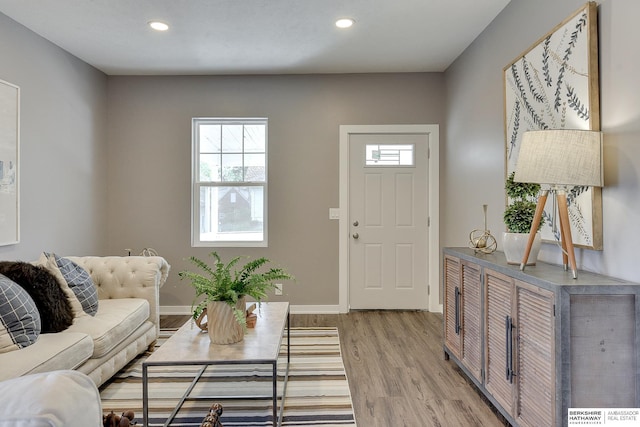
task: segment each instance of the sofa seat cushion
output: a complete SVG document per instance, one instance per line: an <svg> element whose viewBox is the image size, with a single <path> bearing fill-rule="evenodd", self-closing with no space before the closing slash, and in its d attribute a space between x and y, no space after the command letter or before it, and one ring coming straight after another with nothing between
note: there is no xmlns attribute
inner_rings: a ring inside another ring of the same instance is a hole
<svg viewBox="0 0 640 427"><path fill-rule="evenodd" d="M93 342L87 334L81 333L65 333L41 334L35 343L23 349L0 354L0 381L28 374L49 371L67 369L75 369L91 357L93 353Z"/></svg>
<svg viewBox="0 0 640 427"><path fill-rule="evenodd" d="M148 319L150 310L148 300L136 298L124 298L122 299L112 299L100 300L99 308L95 316L90 316L85 313L75 318L73 325L63 332L80 332L88 334L93 340L93 353L92 358L101 358L123 341Z"/></svg>

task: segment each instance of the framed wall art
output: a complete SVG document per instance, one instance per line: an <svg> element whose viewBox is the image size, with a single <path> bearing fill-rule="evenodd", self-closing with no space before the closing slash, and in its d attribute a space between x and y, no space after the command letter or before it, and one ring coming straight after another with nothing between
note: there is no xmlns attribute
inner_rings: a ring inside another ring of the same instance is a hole
<svg viewBox="0 0 640 427"><path fill-rule="evenodd" d="M19 127L20 93L19 87L7 82L0 80L0 246L15 244L19 242L20 235L19 218Z"/></svg>
<svg viewBox="0 0 640 427"><path fill-rule="evenodd" d="M600 130L600 117L598 75L597 6L596 2L589 2L556 27L504 68L506 176L515 170L522 134L528 130L549 129L571 129ZM601 189L578 186L568 192L568 206L574 246L598 250L602 250L602 206ZM545 223L541 230L543 241L560 241L560 229L555 198L550 197L544 210Z"/></svg>

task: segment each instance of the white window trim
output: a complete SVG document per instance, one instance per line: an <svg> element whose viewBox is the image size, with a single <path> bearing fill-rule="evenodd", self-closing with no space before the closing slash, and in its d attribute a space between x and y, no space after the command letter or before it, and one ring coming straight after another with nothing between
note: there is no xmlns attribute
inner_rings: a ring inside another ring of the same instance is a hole
<svg viewBox="0 0 640 427"><path fill-rule="evenodd" d="M192 150L191 163L191 247L268 247L268 142L268 118L217 118L197 117L192 119L191 152ZM263 239L242 241L238 240L214 241L200 241L200 190L202 186L210 186L199 182L199 152L198 125L207 122L218 124L265 124L265 183L240 182L224 183L218 183L224 185L234 185L246 187L251 186L261 186L263 190Z"/></svg>

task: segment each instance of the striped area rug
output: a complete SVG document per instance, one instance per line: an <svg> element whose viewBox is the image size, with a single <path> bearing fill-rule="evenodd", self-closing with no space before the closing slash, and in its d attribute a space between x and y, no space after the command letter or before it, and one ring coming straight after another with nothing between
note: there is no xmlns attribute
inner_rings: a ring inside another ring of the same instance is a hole
<svg viewBox="0 0 640 427"><path fill-rule="evenodd" d="M291 328L291 359L282 426L310 426L339 427L356 425L348 383L342 359L337 328ZM242 399L249 396L269 396L272 390L271 367L266 365L248 365L244 366L209 366L191 394L206 396L233 396L233 399L204 400L186 401L171 425L199 427L211 404L215 402L222 403L224 411L220 420L225 427L258 427L273 426L271 399ZM163 424L189 385L198 367L154 367L150 374L149 394L150 398L149 427ZM142 426L142 363L149 354L143 354L134 360L100 389L104 414L113 410L117 414L130 409L136 413L137 426ZM280 375L284 374L286 363L286 339L283 339L283 348L278 365ZM161 345L175 330L162 329L157 345ZM278 385L281 393L283 382L279 377Z"/></svg>

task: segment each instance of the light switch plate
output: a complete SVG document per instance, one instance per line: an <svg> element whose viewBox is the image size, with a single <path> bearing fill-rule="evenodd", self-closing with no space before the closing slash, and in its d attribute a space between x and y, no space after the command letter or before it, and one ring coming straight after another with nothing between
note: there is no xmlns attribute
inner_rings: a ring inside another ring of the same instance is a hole
<svg viewBox="0 0 640 427"><path fill-rule="evenodd" d="M338 208L329 208L329 219L339 219L340 217L340 209Z"/></svg>

